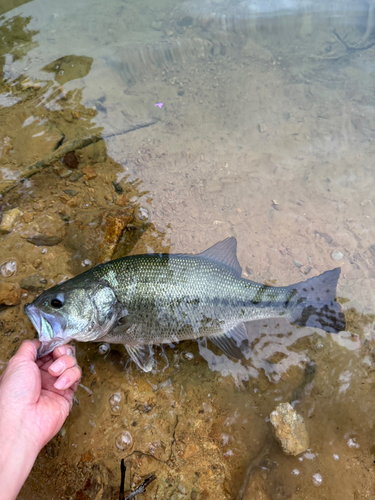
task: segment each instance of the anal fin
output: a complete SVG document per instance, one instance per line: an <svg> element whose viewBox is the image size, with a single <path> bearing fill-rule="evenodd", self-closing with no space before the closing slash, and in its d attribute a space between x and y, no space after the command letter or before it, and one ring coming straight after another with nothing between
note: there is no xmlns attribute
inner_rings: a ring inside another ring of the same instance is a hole
<svg viewBox="0 0 375 500"><path fill-rule="evenodd" d="M244 358L244 353L241 347L242 342L248 340L248 336L245 324L242 322L240 322L235 325L230 325L228 330L216 335L209 337L209 340L222 350L226 354L234 358L239 359Z"/></svg>
<svg viewBox="0 0 375 500"><path fill-rule="evenodd" d="M126 349L131 358L143 371L148 372L152 369L154 362L153 352L152 345L128 345L124 344Z"/></svg>

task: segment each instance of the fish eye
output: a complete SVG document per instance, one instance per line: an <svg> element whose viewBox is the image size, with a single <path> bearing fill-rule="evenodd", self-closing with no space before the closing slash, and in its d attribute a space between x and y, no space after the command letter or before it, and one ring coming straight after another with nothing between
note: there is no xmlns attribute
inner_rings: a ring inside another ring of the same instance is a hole
<svg viewBox="0 0 375 500"><path fill-rule="evenodd" d="M53 298L50 303L51 305L54 309L58 309L62 307L64 304L64 302L58 298Z"/></svg>

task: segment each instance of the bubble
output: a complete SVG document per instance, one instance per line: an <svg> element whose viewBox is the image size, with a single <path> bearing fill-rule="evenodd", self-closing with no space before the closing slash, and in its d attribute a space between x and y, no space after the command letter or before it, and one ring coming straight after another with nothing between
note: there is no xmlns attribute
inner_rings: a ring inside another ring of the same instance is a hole
<svg viewBox="0 0 375 500"><path fill-rule="evenodd" d="M193 354L189 352L185 352L184 354L184 358L188 360L192 360L194 359L194 355Z"/></svg>
<svg viewBox="0 0 375 500"><path fill-rule="evenodd" d="M116 447L119 452L130 451L133 445L133 439L131 435L128 431L123 431L116 435L115 442Z"/></svg>
<svg viewBox="0 0 375 500"><path fill-rule="evenodd" d="M297 476L298 475L300 474L300 471L297 469L293 469L292 474Z"/></svg>
<svg viewBox="0 0 375 500"><path fill-rule="evenodd" d="M82 267L88 267L92 265L92 263L90 259L84 259L81 263Z"/></svg>
<svg viewBox="0 0 375 500"><path fill-rule="evenodd" d="M103 355L108 353L110 350L110 344L108 343L103 343L99 345L98 350L99 354Z"/></svg>
<svg viewBox="0 0 375 500"><path fill-rule="evenodd" d="M136 215L136 219L143 222L148 220L150 217L149 213L147 209L143 207L140 207L136 212L135 217Z"/></svg>
<svg viewBox="0 0 375 500"><path fill-rule="evenodd" d="M41 253L44 254L48 253L47 252L47 248L43 248L42 250L41 248Z"/></svg>
<svg viewBox="0 0 375 500"><path fill-rule="evenodd" d="M3 277L10 277L14 276L17 272L17 261L13 259L9 259L5 261L0 265L0 272Z"/></svg>
<svg viewBox="0 0 375 500"><path fill-rule="evenodd" d="M358 448L356 449L360 448L360 445L357 443L356 438L350 438L347 442L348 447L351 448Z"/></svg>
<svg viewBox="0 0 375 500"><path fill-rule="evenodd" d="M339 455L337 454L333 454L334 461L335 460L339 460Z"/></svg>
<svg viewBox="0 0 375 500"><path fill-rule="evenodd" d="M312 476L313 484L316 486L320 486L322 484L323 480L322 476L318 473L317 473Z"/></svg>
<svg viewBox="0 0 375 500"><path fill-rule="evenodd" d="M122 397L120 392L112 394L109 398L110 410L112 414L116 415L120 414L121 410L121 403Z"/></svg>

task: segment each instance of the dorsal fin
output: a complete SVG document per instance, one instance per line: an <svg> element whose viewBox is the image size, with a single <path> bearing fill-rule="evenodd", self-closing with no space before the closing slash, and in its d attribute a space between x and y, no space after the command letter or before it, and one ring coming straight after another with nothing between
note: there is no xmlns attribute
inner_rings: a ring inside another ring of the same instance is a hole
<svg viewBox="0 0 375 500"><path fill-rule="evenodd" d="M242 273L242 270L237 258L237 239L233 237L229 237L224 240L217 243L203 252L197 255L197 256L205 258L228 266L240 277Z"/></svg>

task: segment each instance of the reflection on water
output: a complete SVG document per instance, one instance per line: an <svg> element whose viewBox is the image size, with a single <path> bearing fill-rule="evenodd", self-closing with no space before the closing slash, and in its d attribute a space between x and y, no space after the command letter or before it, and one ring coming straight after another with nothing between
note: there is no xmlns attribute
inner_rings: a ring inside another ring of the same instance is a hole
<svg viewBox="0 0 375 500"><path fill-rule="evenodd" d="M0 7L0 166L1 214L0 284L1 370L21 340L35 334L21 307L43 290L99 262L123 255L152 252L195 253L231 235L238 237L240 263L248 279L280 285L298 282L340 265L342 272L338 292L345 310L349 330L336 336L275 322L247 324L252 350L247 362L236 362L202 341L157 348L157 370L143 374L121 350L77 344L79 361L84 370L76 405L60 434L43 450L19 498L57 498L81 500L118 497L121 458L125 458L127 491L142 483L147 475L156 475L144 498L181 499L236 498L242 484L241 497L270 500L288 498L371 498L374 487L373 387L375 298L373 290L375 252L373 143L375 124L373 82L375 63L374 1L249 1L209 0L204 2L146 1L76 2L4 0ZM268 416L279 403L288 400L305 419L312 449L298 457L285 456L272 436ZM34 168L32 178L22 176L28 167Z"/></svg>

